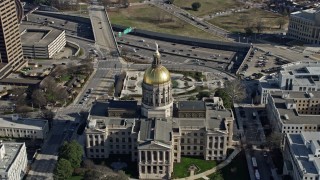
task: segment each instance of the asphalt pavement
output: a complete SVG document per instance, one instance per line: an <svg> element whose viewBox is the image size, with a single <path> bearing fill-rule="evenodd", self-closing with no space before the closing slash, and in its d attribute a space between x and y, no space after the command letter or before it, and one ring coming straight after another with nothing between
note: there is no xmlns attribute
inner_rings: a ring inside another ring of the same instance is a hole
<svg viewBox="0 0 320 180"><path fill-rule="evenodd" d="M191 14L184 10L172 4L161 3L157 2L151 2L153 1L149 2L169 13L186 22L204 31L214 35L217 36L219 36L227 39L229 32L223 29L213 25L209 23L191 15Z"/></svg>

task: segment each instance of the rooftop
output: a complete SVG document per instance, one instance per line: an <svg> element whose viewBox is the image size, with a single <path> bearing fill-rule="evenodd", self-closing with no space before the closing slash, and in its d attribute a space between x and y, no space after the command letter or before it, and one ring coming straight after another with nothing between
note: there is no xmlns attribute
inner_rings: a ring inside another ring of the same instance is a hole
<svg viewBox="0 0 320 180"><path fill-rule="evenodd" d="M308 9L301 11L299 11L291 13L291 15L302 18L306 19L311 20L311 21L315 19L315 14L318 14L319 13L319 9L314 8L316 9L311 8L313 9Z"/></svg>
<svg viewBox="0 0 320 180"><path fill-rule="evenodd" d="M281 119L284 124L320 124L319 120L320 116L318 115L312 115L300 114L295 110L297 109L289 109L286 107L286 103L288 99L284 98L282 98L282 94L284 94L280 91L275 91L277 92L271 92L271 96L272 96L276 107L279 113ZM289 97L292 98L296 97L297 98L307 98L305 92L290 92ZM316 93L314 92L319 98L319 92Z"/></svg>
<svg viewBox="0 0 320 180"><path fill-rule="evenodd" d="M205 111L206 109L205 102L203 101L180 101L176 103L177 109L180 111Z"/></svg>
<svg viewBox="0 0 320 180"><path fill-rule="evenodd" d="M20 25L21 37L22 46L28 46L45 47L47 46L64 32L64 31L52 28L45 26L31 26L33 27L28 26Z"/></svg>
<svg viewBox="0 0 320 180"><path fill-rule="evenodd" d="M113 100L109 101L108 109L123 109L130 110L137 109L137 101L127 100L120 101L118 100Z"/></svg>
<svg viewBox="0 0 320 180"><path fill-rule="evenodd" d="M5 153L3 158L0 161L0 174L7 172L13 162L15 161L16 157L20 151L24 144L25 143L2 143L0 148L4 148L5 149Z"/></svg>
<svg viewBox="0 0 320 180"><path fill-rule="evenodd" d="M140 131L139 136L140 136L139 141L147 141L151 140L158 141L165 143L171 142L170 141L171 139L172 125L171 121L166 119L160 119L155 118L151 119L145 119L141 121Z"/></svg>
<svg viewBox="0 0 320 180"><path fill-rule="evenodd" d="M295 62L283 65L280 67L282 68L280 72L281 74L296 75L320 75L320 62L312 61L308 62Z"/></svg>
<svg viewBox="0 0 320 180"><path fill-rule="evenodd" d="M305 145L305 141L314 141L314 140L318 141L320 138L320 132L303 132L300 134L288 134L287 136L291 150L292 154L297 161L299 167L301 171L305 170L306 173L314 174L318 174L317 167L320 167L319 158L314 156L310 148L309 148Z"/></svg>
<svg viewBox="0 0 320 180"><path fill-rule="evenodd" d="M45 128L45 127L48 122L47 120L39 119L24 119L12 120L9 118L0 118L0 128L9 128L26 129L41 130Z"/></svg>

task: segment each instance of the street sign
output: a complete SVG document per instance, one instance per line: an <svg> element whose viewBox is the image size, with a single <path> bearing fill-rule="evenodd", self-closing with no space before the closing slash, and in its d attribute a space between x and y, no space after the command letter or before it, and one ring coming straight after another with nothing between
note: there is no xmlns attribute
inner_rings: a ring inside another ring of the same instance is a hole
<svg viewBox="0 0 320 180"><path fill-rule="evenodd" d="M130 28L125 29L123 33L123 34L127 34L133 31L133 28L129 27Z"/></svg>

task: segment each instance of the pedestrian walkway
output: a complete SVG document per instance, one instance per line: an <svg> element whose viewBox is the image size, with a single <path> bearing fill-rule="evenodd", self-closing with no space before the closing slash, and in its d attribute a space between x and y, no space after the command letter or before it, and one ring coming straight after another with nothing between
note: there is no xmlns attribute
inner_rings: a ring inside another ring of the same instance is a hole
<svg viewBox="0 0 320 180"><path fill-rule="evenodd" d="M205 177L212 174L228 165L234 158L234 156L235 158L237 154L238 155L241 150L238 148L236 148L229 156L226 160L220 163L220 164L213 168L204 172L191 176L185 178L175 179L176 180L193 180L202 178L207 179L203 177Z"/></svg>

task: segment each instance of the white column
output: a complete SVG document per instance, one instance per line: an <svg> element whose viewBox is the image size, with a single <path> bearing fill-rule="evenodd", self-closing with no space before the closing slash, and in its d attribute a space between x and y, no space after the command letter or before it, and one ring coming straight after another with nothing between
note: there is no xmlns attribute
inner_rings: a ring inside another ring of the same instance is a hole
<svg viewBox="0 0 320 180"><path fill-rule="evenodd" d="M158 150L157 152L157 162L159 162L160 158L160 154Z"/></svg>
<svg viewBox="0 0 320 180"><path fill-rule="evenodd" d="M147 151L144 151L145 157L145 163L146 163L148 159L147 156Z"/></svg>
<svg viewBox="0 0 320 180"><path fill-rule="evenodd" d="M167 161L166 160L166 151L162 151L163 155L163 162Z"/></svg>
<svg viewBox="0 0 320 180"><path fill-rule="evenodd" d="M153 165L154 159L154 151L151 151L151 161Z"/></svg>
<svg viewBox="0 0 320 180"><path fill-rule="evenodd" d="M142 151L139 151L139 161L141 164L142 155Z"/></svg>

